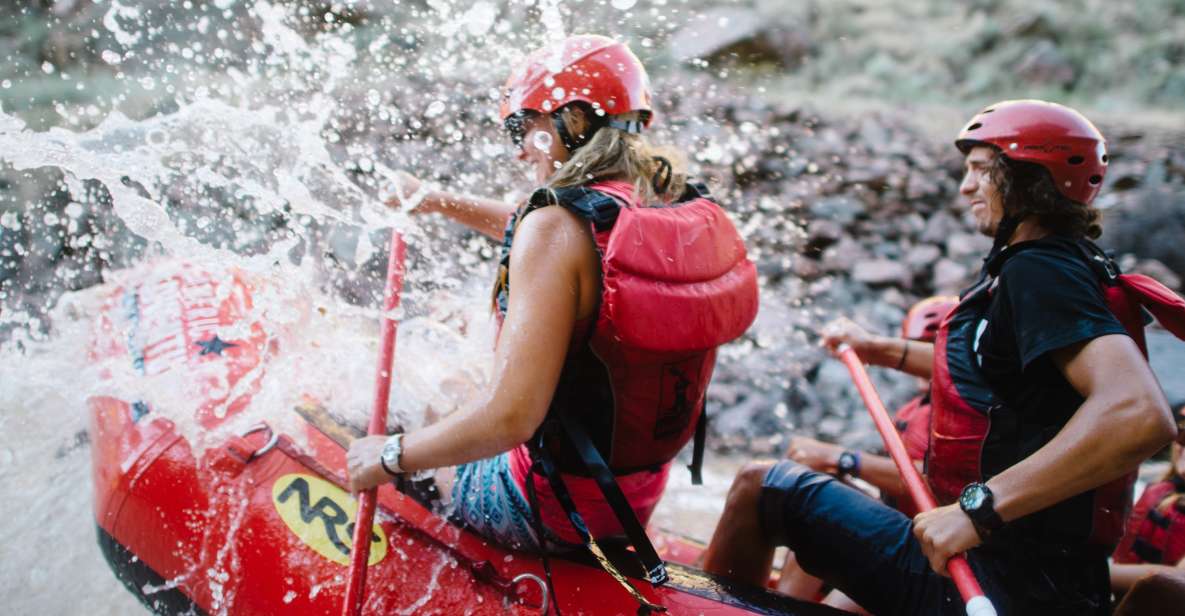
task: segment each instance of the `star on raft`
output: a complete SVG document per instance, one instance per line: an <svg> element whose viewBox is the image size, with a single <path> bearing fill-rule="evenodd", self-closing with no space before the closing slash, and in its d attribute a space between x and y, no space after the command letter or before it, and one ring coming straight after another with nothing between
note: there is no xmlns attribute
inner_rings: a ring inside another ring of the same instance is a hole
<svg viewBox="0 0 1185 616"><path fill-rule="evenodd" d="M199 356L204 356L210 354L216 354L221 356L225 349L238 346L237 344L223 341L215 334L210 340L198 341L194 343L202 348Z"/></svg>

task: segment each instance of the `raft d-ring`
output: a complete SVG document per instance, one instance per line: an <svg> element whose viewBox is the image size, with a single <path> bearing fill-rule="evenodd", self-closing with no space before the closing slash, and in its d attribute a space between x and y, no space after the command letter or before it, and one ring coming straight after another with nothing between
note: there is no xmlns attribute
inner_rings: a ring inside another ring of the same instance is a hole
<svg viewBox="0 0 1185 616"><path fill-rule="evenodd" d="M534 582L538 585L542 598L541 604L538 609L543 613L547 613L549 606L549 594L546 584L542 578L530 573L524 573L517 576L512 579L512 584L516 589L520 582L528 580Z"/></svg>
<svg viewBox="0 0 1185 616"><path fill-rule="evenodd" d="M245 437L255 432L267 430L270 436L269 440L260 448L251 453L247 460L249 462L266 453L271 449L275 447L278 442L279 434L271 429L266 423L260 423L248 429L239 436Z"/></svg>

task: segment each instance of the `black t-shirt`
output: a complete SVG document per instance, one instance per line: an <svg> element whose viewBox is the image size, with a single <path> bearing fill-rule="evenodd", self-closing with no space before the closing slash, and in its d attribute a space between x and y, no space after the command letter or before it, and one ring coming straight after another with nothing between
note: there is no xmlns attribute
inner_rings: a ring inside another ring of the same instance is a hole
<svg viewBox="0 0 1185 616"><path fill-rule="evenodd" d="M998 397L1010 407L1016 426L997 426L994 415L992 433L1010 433L1020 436L1006 439L988 437L984 448L983 474L993 476L1035 452L1058 433L1084 400L1055 366L1050 352L1099 337L1127 332L1106 305L1100 281L1071 240L1054 236L1014 245L998 275L984 319L978 325L975 348L982 373ZM1028 517L1017 526L1036 533L1056 532L1072 542L1090 533L1090 491Z"/></svg>

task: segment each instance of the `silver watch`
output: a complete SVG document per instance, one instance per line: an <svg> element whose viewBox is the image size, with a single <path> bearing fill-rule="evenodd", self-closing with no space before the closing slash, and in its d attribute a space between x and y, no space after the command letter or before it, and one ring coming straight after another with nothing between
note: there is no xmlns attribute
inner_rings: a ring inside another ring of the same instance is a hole
<svg viewBox="0 0 1185 616"><path fill-rule="evenodd" d="M402 453L402 445L403 433L398 433L387 438L381 453L380 462L383 468L388 474L395 475L400 474L404 472L400 464Z"/></svg>

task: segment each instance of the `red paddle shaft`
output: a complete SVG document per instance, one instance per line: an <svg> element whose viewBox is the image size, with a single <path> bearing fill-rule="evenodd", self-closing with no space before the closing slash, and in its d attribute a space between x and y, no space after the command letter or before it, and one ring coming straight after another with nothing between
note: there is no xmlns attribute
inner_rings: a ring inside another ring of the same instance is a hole
<svg viewBox="0 0 1185 616"><path fill-rule="evenodd" d="M860 394L871 415L889 453L919 510L930 511L938 506L928 486L923 480L907 454L903 442L856 352L845 343L839 346L840 359L845 363ZM947 568L966 604L967 614L971 616L996 616L994 608L981 589L964 555L957 555L949 559Z"/></svg>
<svg viewBox="0 0 1185 616"><path fill-rule="evenodd" d="M405 271L404 265L406 246L398 231L392 230L388 264L380 335L381 345L375 381L373 410L368 429L368 435L385 435L386 423L395 348L397 322L391 313L399 307ZM360 616L365 595L365 586L370 548L370 540L376 502L376 488L371 488L360 495L353 536L353 547L348 584L342 611L343 616Z"/></svg>

